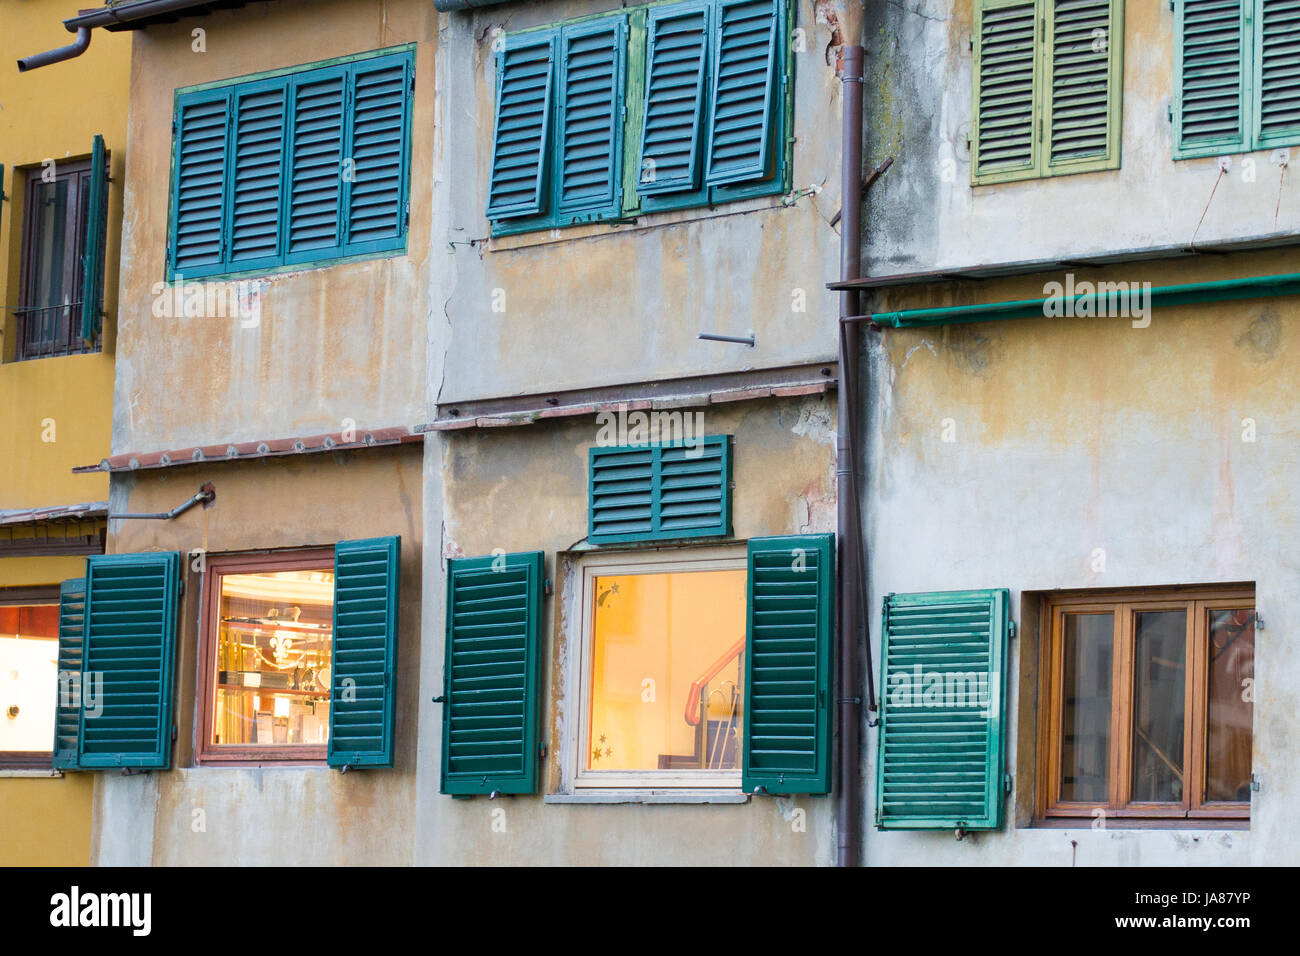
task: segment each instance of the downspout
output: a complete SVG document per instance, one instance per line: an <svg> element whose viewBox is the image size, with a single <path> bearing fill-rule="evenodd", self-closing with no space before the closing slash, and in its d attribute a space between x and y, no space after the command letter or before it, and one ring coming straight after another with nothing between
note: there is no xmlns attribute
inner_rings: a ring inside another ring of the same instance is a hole
<svg viewBox="0 0 1300 956"><path fill-rule="evenodd" d="M77 34L76 40L70 45L19 59L17 63L20 73L80 56L89 47L91 30L97 27L128 24L153 17L164 16L194 8L201 8L202 4L193 0L136 0L136 2L109 5L88 11L62 22L66 29Z"/></svg>
<svg viewBox="0 0 1300 956"><path fill-rule="evenodd" d="M87 27L78 27L76 31L76 38L72 44L22 58L17 60L18 72L22 72L78 57L89 48L91 37L91 29Z"/></svg>

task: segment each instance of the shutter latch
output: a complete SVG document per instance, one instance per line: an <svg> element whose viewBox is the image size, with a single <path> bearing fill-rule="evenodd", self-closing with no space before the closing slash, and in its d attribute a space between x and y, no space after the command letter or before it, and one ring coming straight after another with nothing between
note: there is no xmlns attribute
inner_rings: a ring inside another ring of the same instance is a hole
<svg viewBox="0 0 1300 956"><path fill-rule="evenodd" d="M1017 625L1015 621L1008 621L1008 637L1013 639L1017 636L1018 630Z"/></svg>
<svg viewBox="0 0 1300 956"><path fill-rule="evenodd" d="M1004 793L1008 795L1012 793L1013 789L1013 777L1009 774L1004 774L1004 779L1003 783L1004 789Z"/></svg>

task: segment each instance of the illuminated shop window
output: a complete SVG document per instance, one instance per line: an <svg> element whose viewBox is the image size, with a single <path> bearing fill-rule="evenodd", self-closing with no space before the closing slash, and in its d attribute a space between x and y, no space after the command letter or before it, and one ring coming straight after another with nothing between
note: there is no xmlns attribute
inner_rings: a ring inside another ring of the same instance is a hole
<svg viewBox="0 0 1300 956"><path fill-rule="evenodd" d="M59 609L57 603L0 605L0 765L41 762L48 763L52 747L58 690L58 629Z"/></svg>

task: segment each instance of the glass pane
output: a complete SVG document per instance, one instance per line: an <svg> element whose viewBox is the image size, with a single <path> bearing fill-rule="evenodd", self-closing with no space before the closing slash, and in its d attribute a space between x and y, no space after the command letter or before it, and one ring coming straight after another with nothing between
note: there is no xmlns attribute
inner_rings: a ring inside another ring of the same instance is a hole
<svg viewBox="0 0 1300 956"><path fill-rule="evenodd" d="M1181 802L1183 795L1183 761L1185 721L1186 610L1137 612L1135 617L1132 788L1131 799L1142 802Z"/></svg>
<svg viewBox="0 0 1300 956"><path fill-rule="evenodd" d="M1108 803L1110 742L1111 690L1114 632L1114 614L1065 614L1063 695L1062 760L1061 801Z"/></svg>
<svg viewBox="0 0 1300 956"><path fill-rule="evenodd" d="M29 248L32 256L31 279L25 308L37 310L26 314L24 341L28 352L49 351L58 338L63 319L61 307L71 300L72 290L65 287L68 262L67 234L69 191L69 181L64 177L48 184L35 175L29 182L29 188L34 190L33 205L32 236Z"/></svg>
<svg viewBox="0 0 1300 956"><path fill-rule="evenodd" d="M0 606L0 752L48 752L52 750L58 689L58 626L59 610L57 605Z"/></svg>
<svg viewBox="0 0 1300 956"><path fill-rule="evenodd" d="M1250 802L1250 787L1253 704L1253 670L1255 635L1253 608L1210 611L1208 659L1209 664L1206 800Z"/></svg>
<svg viewBox="0 0 1300 956"><path fill-rule="evenodd" d="M742 570L598 576L595 582L593 629L592 686L585 765L588 770L646 771L659 770L737 770L740 759L747 572Z"/></svg>
<svg viewBox="0 0 1300 956"><path fill-rule="evenodd" d="M223 575L220 580L219 632L215 655L215 716L211 743L263 747L325 744L328 740L332 644L333 571L320 569Z"/></svg>

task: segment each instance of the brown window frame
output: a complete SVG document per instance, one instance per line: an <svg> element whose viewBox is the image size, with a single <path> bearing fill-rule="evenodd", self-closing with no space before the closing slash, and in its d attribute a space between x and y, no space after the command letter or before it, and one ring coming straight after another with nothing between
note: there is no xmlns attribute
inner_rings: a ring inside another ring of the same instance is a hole
<svg viewBox="0 0 1300 956"><path fill-rule="evenodd" d="M1209 668L1205 653L1210 610L1255 608L1254 585L1226 586L1069 592L1045 597L1041 624L1038 732L1038 797L1035 822L1041 825L1078 825L1079 819L1094 819L1102 809L1105 820L1123 826L1249 828L1250 802L1205 801L1207 756ZM1184 782L1181 804L1137 802L1126 796L1132 792L1132 745L1134 686L1134 624L1136 612L1186 609L1187 613L1183 768ZM1114 613L1108 799L1106 803L1060 801L1064 662L1062 658L1065 614Z"/></svg>
<svg viewBox="0 0 1300 956"><path fill-rule="evenodd" d="M58 586L35 586L31 587L0 588L0 606L52 605L58 607L60 603L60 591ZM53 754L53 730L51 736L51 749L44 751L0 751L0 770L53 770L52 760ZM57 635L54 639L57 648L58 640ZM57 698L56 700L56 724L57 722Z"/></svg>
<svg viewBox="0 0 1300 956"><path fill-rule="evenodd" d="M335 552L332 546L253 554L207 555L203 577L198 648L199 656L196 724L198 731L195 754L195 765L220 766L326 766L327 745L287 745L265 747L211 743L215 714L216 644L219 637L220 580L224 575L281 571L334 569Z"/></svg>

